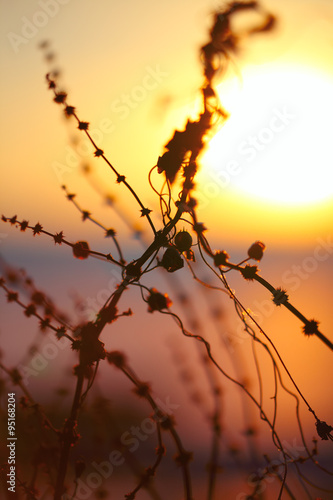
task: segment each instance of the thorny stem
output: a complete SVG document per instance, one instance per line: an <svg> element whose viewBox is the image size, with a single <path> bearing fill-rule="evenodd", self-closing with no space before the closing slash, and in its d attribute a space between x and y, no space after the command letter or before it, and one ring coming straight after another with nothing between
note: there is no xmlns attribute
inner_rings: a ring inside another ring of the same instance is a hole
<svg viewBox="0 0 333 500"><path fill-rule="evenodd" d="M222 375L242 389L258 408L260 412L260 418L266 422L270 428L272 433L273 442L278 444L278 447L281 451L283 455L284 459L284 471L283 482L278 499L280 500L284 484L286 480L287 470L286 452L285 451L275 428L271 422L263 409L260 404L252 394L246 387L246 386L226 373L225 371L212 355L210 343L206 340L201 335L197 335L190 332L185 329L181 319L180 319L178 315L169 311L160 311L161 314L164 314L174 318L176 322L179 326L181 330L183 335L187 337L192 338L204 344L208 357Z"/></svg>
<svg viewBox="0 0 333 500"><path fill-rule="evenodd" d="M60 460L54 500L60 500L63 490L70 450L73 444L73 438L75 438L75 428L77 424L77 418L80 407L84 380L84 365L80 364L79 366L77 383L70 417L65 424L65 427L63 435L63 442ZM126 288L129 280L124 279L114 294L109 305L110 310L114 310L122 294ZM99 336L107 323L107 319L100 319L96 320L96 336Z"/></svg>
<svg viewBox="0 0 333 500"><path fill-rule="evenodd" d="M282 300L279 305L282 305L288 309L293 314L302 321L304 325L308 325L311 322L287 300L289 299L286 296L285 300ZM273 295L279 291L265 279L256 272L250 278L258 282L271 292ZM207 240L202 234L198 233L198 238L203 249L210 257L214 258L214 254ZM242 272L245 268L238 264L238 265L232 263L227 260L223 265L219 267L221 274L222 279L226 271L223 271L223 266ZM312 333L315 335L321 340L333 351L333 343L323 334L317 329ZM193 210L192 215L195 223L196 219L194 211Z"/></svg>
<svg viewBox="0 0 333 500"><path fill-rule="evenodd" d="M80 400L82 392L84 377L80 369L79 373L70 417L66 423L67 428L62 447L57 480L56 485L54 500L60 500L62 496L69 457L70 449L73 444L72 438L77 421L77 417L80 405ZM172 229L180 218L183 212L180 206L174 218L161 232L156 234L154 242L148 248L137 262L141 266L148 260L150 256L164 244L166 236ZM114 293L108 306L111 311L115 309L130 280L125 277ZM107 323L107 318L98 318L95 323L97 328L96 333L99 336ZM184 480L186 486L186 490L190 492L190 483L188 471L183 470ZM53 234L41 229L40 231L50 236L54 236ZM186 194L184 189L181 200L186 199ZM74 245L62 239L64 243L72 246ZM187 500L191 500L191 495L187 494ZM35 229L31 226L26 226L31 229ZM173 436L176 441L175 434Z"/></svg>
<svg viewBox="0 0 333 500"><path fill-rule="evenodd" d="M225 285L233 299L243 311L246 315L250 317L259 330L270 344L278 357L289 378L293 384L296 390L305 403L309 410L314 416L318 420L319 420L315 412L311 407L307 401L296 383L291 374L280 355L277 349L272 341L256 321L249 313L241 303L236 296L229 286L229 285L223 276L223 281Z"/></svg>
<svg viewBox="0 0 333 500"><path fill-rule="evenodd" d="M23 309L27 311L29 307L30 306L25 304L17 297L15 291L14 294L15 298L11 299ZM29 311L29 315L33 316L40 320L41 324L44 320L44 318L34 310ZM48 322L44 328L48 328L52 330L56 333L60 332L59 331L59 328L55 327L55 326ZM4 283L0 282L0 285L7 293L9 295L13 293ZM73 342L74 339L68 334L64 330L61 334L62 337L65 337L72 342Z"/></svg>
<svg viewBox="0 0 333 500"><path fill-rule="evenodd" d="M219 444L220 436L220 430L216 431L215 428L217 426L219 426L218 419L217 421L218 414L214 415L214 434L212 438L212 446L210 458L210 461L208 465L209 469L208 488L208 500L213 500L213 495L214 495L217 476L218 466L218 462L220 443Z"/></svg>
<svg viewBox="0 0 333 500"><path fill-rule="evenodd" d="M312 413L318 422L319 420L315 412L311 407L307 401L298 387L291 374L281 357L277 349L272 341L260 326L242 304L238 299L235 294L231 289L225 277L223 272L221 272L221 275L218 275L227 290L234 301L247 316L252 320L259 330L264 336L271 345L278 357L282 365L295 388L306 405L311 413ZM201 244L206 253L212 257L214 256L209 244L202 234L198 234L198 238L200 243L199 247L201 254L204 260L201 248ZM228 267L238 269L239 266L229 263L224 264ZM264 280L267 285L271 291L276 291L274 287ZM193 216L194 220L196 220L194 214ZM239 270L242 270L241 266Z"/></svg>
<svg viewBox="0 0 333 500"><path fill-rule="evenodd" d="M69 458L70 450L74 443L76 437L75 432L76 434L75 428L77 424L77 418L80 406L84 380L84 368L81 364L78 372L78 376L71 412L69 419L65 423L64 431L62 435L63 441L59 463L58 473L55 490L54 500L61 500L64 488L64 483L66 475L68 462Z"/></svg>
<svg viewBox="0 0 333 500"><path fill-rule="evenodd" d="M33 226L26 224L24 229L28 229L33 230L34 234L44 234L53 238L56 240L57 236L59 239L58 244L64 244L72 248L76 245L66 240L62 235L62 233L54 234L50 232L45 230L40 227L36 232L36 226ZM111 254L107 254L89 249L87 252L91 255L98 257L104 257L109 261L121 267L124 267L124 263L120 262L113 258ZM15 215L15 222L13 222L13 218L2 216L2 220L5 222L9 222L12 224L17 224L21 226L26 222L24 221L18 221Z"/></svg>
<svg viewBox="0 0 333 500"><path fill-rule="evenodd" d="M304 323L304 325L308 325L309 321L306 317L291 304L287 300L280 303L285 307ZM269 282L260 276L261 275L256 274L253 279L260 283L266 288L273 294L277 291ZM314 333L317 337L321 340L333 351L333 343L323 334L317 329Z"/></svg>
<svg viewBox="0 0 333 500"><path fill-rule="evenodd" d="M79 124L79 129L83 130L91 143L96 149L96 156L101 156L117 177L117 183L124 183L141 207L142 215L146 217L155 235L155 239L139 259L134 262L140 268L156 252L167 242L167 236L181 218L189 191L184 187L181 193L177 212L173 219L169 220L162 230L157 232L149 215L150 210L146 209L137 194L126 180L125 176L121 175L104 155L103 151L99 149L88 131L88 127L84 128L80 127L83 123L73 110L72 115ZM78 413L81 406L85 364L80 362L77 378L77 382L70 417L66 422L61 436L63 440L54 500L60 500L63 491L70 449L76 439L76 429ZM262 409L262 404L257 402L253 395L248 391L244 385L227 375L212 356L210 345L202 336L189 333L185 330L179 317L171 313L166 313L174 317L179 324L184 335L196 339L204 344L209 358L222 374L242 388L260 409L260 417L269 424L274 438L281 448L285 461L285 472L284 477L280 478L282 485L279 497L285 484L286 476L286 455L275 429L275 416L272 425ZM141 270L135 278L125 277L116 290L111 296L104 307L114 311L122 295L122 294L130 283L139 279L143 273ZM245 9L258 9L257 2L233 2L220 19L222 23L235 12ZM211 89L210 85L213 77L217 70L214 66L214 57L208 57L209 51L215 45L211 43L206 46L205 73L206 79L209 85L206 90ZM310 407L292 378L273 343L256 322L253 321L271 344L297 391L317 420L316 414ZM248 30L249 34L270 29L274 22L273 16L268 15L261 26ZM189 473L187 467L183 467L186 500L191 500L191 487ZM286 307L306 325L310 322L292 305L286 301L281 303ZM95 323L97 337L101 334L108 321L100 316ZM172 426L170 431L181 454L185 452L179 437ZM253 278L274 293L278 291L260 276L256 274ZM237 305L245 312L244 308L230 289L222 273L222 280ZM323 335L318 331L314 333L329 347L333 350L333 344ZM201 243L206 252L212 256L208 242L198 234ZM225 37L225 41L231 45L236 43L231 37L227 37L227 28L224 33L218 30L218 34ZM227 53L223 45L220 50L216 50L214 55ZM198 153L192 151L190 161L195 161ZM240 265L231 265L228 267L242 271ZM98 252L89 251L94 255L106 257L105 255ZM73 244L62 239L63 243L73 247ZM209 108L207 101L204 101L205 111ZM54 237L50 232L39 230L41 232ZM122 265L122 263L110 258L115 264ZM157 466L161 458L159 456L156 462ZM153 402L152 398L147 398L149 402ZM215 31L211 30L212 39ZM213 447L213 455L217 451ZM54 84L54 94L57 95ZM63 104L68 105L64 99ZM31 226L26 226L33 230ZM117 247L121 258L121 253Z"/></svg>
<svg viewBox="0 0 333 500"><path fill-rule="evenodd" d="M22 391L25 395L32 405L36 407L42 416L44 421L45 425L49 428L56 434L60 433L59 432L53 425L42 409L36 402L28 390L26 386L23 382L21 378L18 378L14 383L20 387ZM9 377L13 378L12 373L12 371L7 368L0 362L0 367Z"/></svg>
<svg viewBox="0 0 333 500"><path fill-rule="evenodd" d="M118 183L122 182L127 188L131 193L143 211L143 214L147 219L152 229L154 234L156 234L156 230L150 216L146 211L147 210L144 206L139 197L135 191L132 187L126 180L125 176L121 175L111 163L108 159L104 154L100 155L106 163L111 169L117 177L117 181ZM96 150L99 150L98 146L92 138L88 130L84 130L87 137ZM78 123L80 123L80 119L74 111L72 114ZM56 91L54 88L54 93L56 97ZM64 102L65 106L68 103Z"/></svg>
<svg viewBox="0 0 333 500"><path fill-rule="evenodd" d="M83 216L83 220L87 219L89 220L96 225L101 228L107 233L108 229L92 217L90 213L83 210L78 203L74 198L75 195L69 193L65 185L62 186L62 187L66 194L67 198L77 209L82 215ZM114 233L110 235L116 247L117 251L119 255L120 263L124 264L125 260L120 246L118 242L117 238L114 231Z"/></svg>
<svg viewBox="0 0 333 500"><path fill-rule="evenodd" d="M183 474L184 488L185 496L186 500L193 500L192 495L192 490L190 473L187 460L180 463L182 470ZM187 452L184 448L181 440L178 434L173 425L171 420L169 420L170 425L169 425L168 429L176 445L180 457L185 456ZM133 371L128 368L122 367L121 370L127 378L128 377L132 382L132 383L138 386L139 382ZM161 415L161 410L149 392L145 397L157 416Z"/></svg>

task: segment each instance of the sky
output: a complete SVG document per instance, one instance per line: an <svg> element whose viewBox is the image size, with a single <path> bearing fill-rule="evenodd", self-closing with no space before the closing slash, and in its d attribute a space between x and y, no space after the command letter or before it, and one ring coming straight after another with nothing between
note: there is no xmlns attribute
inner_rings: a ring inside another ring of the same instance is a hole
<svg viewBox="0 0 333 500"><path fill-rule="evenodd" d="M77 2L73 0L54 4L49 13L38 2L20 1L10 5L3 1L1 61L4 78L2 82L2 102L5 119L1 123L1 134L3 139L2 160L4 171L1 195L7 213L18 212L27 218L38 218L40 205L53 223L65 212L69 216L63 194L57 187L63 183L79 188L83 196L91 198L95 195L81 175L71 142L77 137L73 124L64 124L60 111L54 104L45 84L44 75L49 69L37 44L48 38L56 56L55 65L63 72L60 81L84 119L88 120L102 146L120 169L125 169L140 186L141 193L156 206L156 200L150 194L145 176L136 176L138 169L151 169L176 127L181 129L189 115L195 116L201 79L198 48L205 42L212 11L219 2L127 2L126 7L114 2L100 2L96 9L88 2L80 3L79 15ZM277 14L283 13L274 34L253 38L229 64L226 78L219 86L221 101L232 116L209 146L198 180L203 215L211 219L211 231L216 232L218 220L215 216L223 197L233 214L226 223L231 243L239 243L239 233L251 238L243 211L248 209L264 239L279 244L281 233L298 244L311 243L321 232L329 230L332 210L332 174L327 157L332 105L329 95L332 78L330 63L332 52L332 2L294 2L268 2L267 7ZM123 197L110 174L105 176L105 166L96 160L92 161L86 148L82 147L83 161L89 161L96 175L113 196ZM280 133L269 131L269 124L277 112L291 116ZM211 177L221 190L211 195ZM236 173L227 171L233 161L240 165ZM213 177L220 170L219 182Z"/></svg>
<svg viewBox="0 0 333 500"><path fill-rule="evenodd" d="M64 0L43 1L21 0L14 2L0 0L1 12L0 30L1 100L1 214L40 223L51 232L63 231L70 241L88 240L92 247L106 252L110 248L99 228L80 221L80 215L66 199L61 184L77 195L77 200L99 220L117 229L130 260L142 252L140 245L117 212L121 212L150 238L136 205L100 159L94 159L71 120L65 120L46 85L45 74L54 67L44 60L39 44L48 39L60 74L59 81L82 120L90 122L90 129L111 161L137 189L145 204L153 209L154 220L159 222L157 198L149 187L147 175L176 129L181 130L189 117L196 118L202 80L199 49L206 42L212 11L221 4L217 1L191 0L160 2L145 0L124 2ZM294 304L311 317L318 318L323 332L332 340L333 324L331 313L333 258L332 234L333 196L332 113L333 2L329 0L271 0L263 3L279 18L274 33L247 38L217 83L220 100L231 116L211 140L201 158L197 184L198 214L207 227L213 248L228 251L234 261L245 259L247 248L256 240L263 240L267 247L263 261L259 265L264 276L275 285L286 287ZM0 252L7 263L26 268L41 288L49 291L65 310L73 311L74 296L80 296L87 308L94 301L98 304L118 278L99 261L80 262L72 259L69 249L56 247L46 236L34 237L2 223L0 230ZM301 334L301 325L288 311L272 310L269 294L257 284L247 283L230 273L230 286L239 291L241 299L269 331L295 376L326 420L332 415L332 401L323 388L323 380L332 379L331 353L316 339L306 339ZM116 326L113 340L106 336L107 347L125 348L143 376L149 379L149 365L155 370L156 390L167 395L168 385L161 366L167 371L177 350L192 354L191 370L198 355L195 347L179 340L171 324L164 323L162 329L155 316L145 314L145 304L139 306L139 293L130 295L135 307L140 326L140 342L133 342L133 326ZM1 334L8 363L18 363L30 342L28 336L18 344L8 340L29 328L32 337L36 329L2 297L0 305L3 316ZM229 320L222 327L233 332L238 360L247 359L251 341L244 339L229 304L223 304ZM209 317L207 298L188 277L181 278L193 293L196 310L204 309ZM157 278L157 284L149 277L147 284L162 287L172 297L176 290L165 277ZM41 390L45 378L52 370L52 363L34 382ZM100 193L113 197L117 211L110 211ZM180 379L174 365L168 374L176 387ZM310 433L313 425L304 409L303 414ZM89 165L91 176L82 175L82 165ZM158 340L150 334L161 328ZM194 412L194 427L201 418ZM253 366L248 360L247 371L252 374ZM64 366L70 357L62 356ZM211 330L207 319L206 334ZM131 301L125 298L124 309ZM186 397L180 388L179 398ZM262 364L269 369L263 355ZM204 278L205 268L199 268ZM230 357L228 367L233 370Z"/></svg>

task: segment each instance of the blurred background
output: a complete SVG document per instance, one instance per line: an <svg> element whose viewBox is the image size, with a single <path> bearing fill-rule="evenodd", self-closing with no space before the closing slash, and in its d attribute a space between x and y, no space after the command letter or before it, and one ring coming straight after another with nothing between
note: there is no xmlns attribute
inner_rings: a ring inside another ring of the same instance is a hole
<svg viewBox="0 0 333 500"><path fill-rule="evenodd" d="M89 121L93 137L117 169L124 174L150 209L156 226L160 227L158 199L149 186L147 175L176 129L182 130L189 117L196 118L200 105L200 88L203 82L199 48L207 42L213 13L222 3L202 0L158 2L147 1L99 2L17 0L14 4L1 0L1 138L1 213L40 224L53 234L62 230L69 241L87 240L92 249L112 253L116 251L101 229L85 221L65 197L61 184L77 195L78 203L104 224L116 230L128 262L142 253L142 241L150 242L151 234L137 207L100 158L92 158L93 151L77 131L74 121L66 120L47 89L45 73L59 68L59 82L83 121ZM261 239L267 246L260 272L272 285L285 287L292 303L308 318L319 320L321 331L332 340L333 219L332 118L333 3L329 0L270 0L262 4L278 18L275 31L243 39L239 53L232 56L216 83L222 104L231 116L211 139L201 157L201 167L197 180L198 214L213 248L227 251L234 263L246 259L248 246ZM204 498L204 464L208 462L211 431L208 418L214 405L200 350L193 340L184 338L171 319L148 313L137 288L125 294L119 307L133 309L134 317L121 319L102 334L107 348L124 350L141 379L151 381L156 396L177 406L174 414L186 448L195 451L196 498ZM71 318L73 325L92 318L122 277L109 264L90 258L84 261L74 260L70 248L56 246L46 235L33 236L1 222L0 233L1 266L8 278L9 268L23 269ZM149 274L143 282L169 294L189 330L195 325L212 344L214 353L228 374L245 382L258 398L259 392L252 345L226 295L211 293L195 283L185 268L172 276L158 272ZM300 322L281 308L274 308L267 290L230 273L230 286L270 336L303 393L320 418L332 424L332 353L320 340L303 336ZM51 338L39 333L36 320L26 318L16 304L8 304L2 293L0 338L5 366L27 368L29 391L53 412L58 408L66 414L74 381L70 375L75 359L69 347L50 349ZM222 393L222 452L218 491L240 500L249 492L248 474L261 466L263 453L277 455L268 427L259 421L258 411L231 382L219 377ZM111 367L102 365L94 387L96 397L111 400L111 415L99 409L106 423L90 449L89 441L83 443L81 452L100 461L114 448L116 435L145 420L150 409L133 398L130 385ZM280 393L278 426L282 439L297 451L302 447L292 398ZM273 374L270 359L260 348L258 352L264 383L264 407L272 415ZM170 443L169 463L160 480L173 477L174 498L181 498L180 473L170 461L173 451ZM309 446L315 434L314 419L301 403L302 421ZM117 495L127 493L125 469L120 468L112 484ZM318 447L325 467L332 461L331 442L321 442ZM195 269L202 280L211 280L209 270L198 262ZM22 291L20 273L13 272L11 286ZM319 479L326 488L333 487L327 476ZM179 294L187 295L188 305L178 303ZM276 493L279 480L265 485ZM39 44L49 40L49 50L42 51ZM81 425L92 426L89 414ZM322 492L321 497L329 500L331 493ZM113 417L112 432L106 425ZM152 182L159 182L155 171ZM149 437L152 448L157 444Z"/></svg>

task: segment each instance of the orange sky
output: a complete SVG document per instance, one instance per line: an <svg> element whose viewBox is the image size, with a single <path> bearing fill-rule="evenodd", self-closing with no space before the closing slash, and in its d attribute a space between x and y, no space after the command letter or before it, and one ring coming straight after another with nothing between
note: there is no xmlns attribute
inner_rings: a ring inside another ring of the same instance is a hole
<svg viewBox="0 0 333 500"><path fill-rule="evenodd" d="M137 175L138 170L148 171L155 163L175 128L182 128L189 114L195 116L197 90L201 83L198 48L205 40L211 10L215 2L170 2L166 5L144 2L144 14L139 3L127 4L127 8L103 3L103 17L85 2L80 6L80 23L76 22L77 7L74 1L66 4L24 43L21 35L30 32L22 19L39 20L34 2L21 1L12 10L7 6L2 21L2 32L6 42L2 47L3 83L2 98L5 118L1 122L3 178L1 188L2 207L6 214L18 213L21 217L32 219L40 217L42 205L44 222L55 223L63 213L72 226L76 224L76 215L71 212L58 187L63 182L79 193L83 203L98 199L80 173L77 161L67 141L76 134L73 123L65 125L45 86L44 77L47 68L36 46L42 39L49 39L57 56L57 64L63 72L62 82L83 120L89 120L96 136L114 164L135 183L147 202L156 206L156 199L149 192L145 175ZM265 4L281 17L275 35L255 37L245 44L239 57L230 63L228 77L234 80L233 95L221 84L221 99L232 114L235 103L246 89L247 81L240 80L239 73L256 75L256 71L278 71L282 65L313 75L309 89L305 87L303 100L296 103L298 115L290 130L286 131L283 144L274 141L264 153L268 172L274 150L278 147L285 162L292 161L294 169L304 127L309 131L304 139L313 162L323 164L322 156L315 154L323 147L317 135L328 136L331 112L330 103L319 114L314 112L323 87L330 88L333 78L331 68L332 47L331 38L333 15L327 2L308 2L306 8L298 2L271 2ZM274 232L280 242L281 231L300 243L304 234L304 222L310 210L312 221L306 232L308 244L320 232L328 230L332 211L332 191L325 189L326 203L319 202L312 206L294 207L292 211L284 203L266 204L264 215L258 195L231 184L230 189L202 206L203 215L211 220L210 228L216 230L216 214L219 201L232 204L234 217L228 228L230 241L239 241L239 232L232 231L232 226L241 228L240 232L246 234L242 227L244 198L260 230L274 240L273 233L268 231L269 221L273 221ZM248 109L243 132L234 135L235 142L241 143L251 132L255 134L265 125L268 109L292 105L294 88L282 87L267 90L267 94L274 92L275 100L260 99L260 95L250 95L255 105ZM91 159L82 147L84 161L89 160L108 191L122 199L123 193L101 161ZM201 192L209 192L210 169L203 169L198 178ZM224 145L219 155L224 159L224 169L234 157L234 150L226 151ZM327 157L327 168L321 182L328 186L332 180ZM161 36L172 29L173 37ZM316 176L317 166L313 165L311 175ZM296 239L293 228L300 227ZM287 142L289 137L295 144L294 148ZM240 128L235 121L233 130ZM290 217L278 216L287 212ZM254 109L257 116L249 116ZM217 157L218 169L222 161Z"/></svg>
<svg viewBox="0 0 333 500"><path fill-rule="evenodd" d="M144 224L137 206L101 160L91 158L82 144L77 144L83 156L79 161L69 140L79 137L74 123L65 121L46 87L44 76L48 69L36 44L45 39L50 39L62 72L61 81L81 119L89 121L100 146L116 167L137 189L145 205L154 208L153 216L158 220L158 201L148 186L147 175L176 128L182 129L189 115L195 118L198 107L198 89L202 83L198 49L207 39L211 10L220 3L214 0L100 2L101 8L90 2L69 1L25 42L13 36L27 33L26 22L36 19L41 8L38 2L20 0L10 5L0 0L4 14L1 19L1 64L2 68L1 97L3 112L0 127L2 150L1 210L5 215L40 223L51 232L63 230L69 241L87 238L94 248L108 251L108 243L97 227L80 222L80 216L66 199L60 185L65 183L70 191L77 193L80 204L105 224L116 227L131 258L141 254L141 249L120 217L105 208L100 196L81 173L80 164L88 161L92 168L94 182L105 192L115 197L118 208L143 228ZM325 334L333 340L332 299L332 238L333 192L331 135L332 99L325 101L325 92L332 88L333 3L322 1L270 0L264 4L280 17L276 34L258 36L245 42L239 55L230 62L226 83L218 86L222 102L237 117L222 129L212 156L202 156L202 168L198 176L199 219L211 230L207 234L214 248L227 250L235 262L243 259L250 244L259 239L267 244L265 256L259 267L273 285L286 287L296 306L311 318L318 319ZM318 339L306 339L301 334L301 325L286 311L277 310L265 316L265 307L272 302L267 291L230 273L230 286L238 290L245 305L260 317L297 379L325 419L329 420L333 410L327 381L332 378L331 354ZM45 237L35 238L3 224L0 229L0 250L9 263L27 267L45 290L50 286L64 308L70 308L70 295L78 290L84 299L97 297L109 281L108 271L95 263L87 274L82 271L84 263L72 260L70 250L56 247ZM149 379L150 353L155 349L156 390L167 391L167 379L157 371L171 363L173 342L186 352L189 339L181 341L168 322L160 324L154 315L144 315L145 305L138 302L138 293L134 301L142 331L141 344L133 343L133 329L116 324L114 337L104 337L111 346L126 349L141 373ZM291 200L264 199L265 190L256 193L245 176L271 179L279 170L276 158L283 163L282 177L292 170L298 173L291 178L296 190L316 190L317 195L309 203L300 196L296 204ZM239 158L239 146L252 135L264 139L252 162L240 162L240 173L235 174L231 163ZM265 144L265 130L284 106L295 116L279 135L270 135ZM239 328L229 303L228 310L231 331L250 372L254 367L248 359L250 340L240 342ZM7 309L2 298L1 306L7 310L1 333L22 331L24 322L12 316L13 304ZM284 82L256 92L256 79L266 72L284 76ZM245 115L236 107L242 95L247 95ZM302 410L312 438L314 423L307 420L308 410ZM177 388L177 368L172 366L170 379ZM199 307L203 307L200 293L190 284ZM165 279L156 282L173 296ZM11 346L9 358L14 363L16 346ZM229 177L224 187L220 165ZM224 349L219 350L215 334L216 353L223 359ZM207 336L212 333L207 320ZM286 400L281 409L289 409ZM160 337L153 336L160 327ZM192 345L188 351L195 356Z"/></svg>

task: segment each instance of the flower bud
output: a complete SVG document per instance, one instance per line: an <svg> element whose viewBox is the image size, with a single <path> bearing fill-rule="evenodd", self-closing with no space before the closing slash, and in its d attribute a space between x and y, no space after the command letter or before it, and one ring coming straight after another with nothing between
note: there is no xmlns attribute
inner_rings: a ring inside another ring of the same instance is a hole
<svg viewBox="0 0 333 500"><path fill-rule="evenodd" d="M88 258L90 251L90 249L88 243L84 241L79 241L73 245L73 255L77 258L81 260Z"/></svg>
<svg viewBox="0 0 333 500"><path fill-rule="evenodd" d="M181 252L189 250L192 245L192 238L189 232L185 231L181 231L176 234L176 235L174 239L174 243L178 250Z"/></svg>
<svg viewBox="0 0 333 500"><path fill-rule="evenodd" d="M251 245L251 246L248 250L248 254L249 258L251 258L257 261L259 261L262 259L265 248L265 244L260 241L256 241L255 243Z"/></svg>

